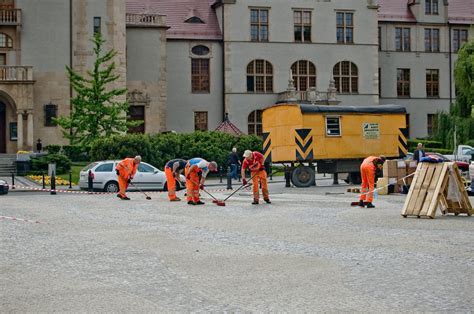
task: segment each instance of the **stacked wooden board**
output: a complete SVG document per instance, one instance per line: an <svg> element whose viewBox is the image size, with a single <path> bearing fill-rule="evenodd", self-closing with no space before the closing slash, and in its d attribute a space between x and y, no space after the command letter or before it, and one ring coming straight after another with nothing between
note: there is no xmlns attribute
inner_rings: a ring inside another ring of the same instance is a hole
<svg viewBox="0 0 474 314"><path fill-rule="evenodd" d="M457 215L462 213L471 216L474 212L463 183L457 166L454 162L438 163L424 163L419 163L402 211L402 217L413 216L434 218L439 207L443 214L450 213ZM448 192L456 194L456 198L448 195ZM456 190L447 191L451 180L451 188Z"/></svg>

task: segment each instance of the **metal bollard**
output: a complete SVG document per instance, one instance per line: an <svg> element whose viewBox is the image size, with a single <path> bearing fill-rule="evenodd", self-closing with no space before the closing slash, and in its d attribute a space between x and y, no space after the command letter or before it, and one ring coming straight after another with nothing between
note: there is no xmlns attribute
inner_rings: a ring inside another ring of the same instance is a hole
<svg viewBox="0 0 474 314"><path fill-rule="evenodd" d="M224 182L223 181L222 176L222 166L220 166L220 168L218 169L220 169L219 173L220 179L220 183Z"/></svg>
<svg viewBox="0 0 474 314"><path fill-rule="evenodd" d="M42 176L42 188L45 189L46 189L45 179L45 175L43 171Z"/></svg>
<svg viewBox="0 0 474 314"><path fill-rule="evenodd" d="M88 175L88 192L91 193L93 192L93 178L94 178L92 173L91 170L89 170Z"/></svg>
<svg viewBox="0 0 474 314"><path fill-rule="evenodd" d="M231 190L233 189L232 186L232 180L231 171L231 167L228 167L227 178L227 190Z"/></svg>
<svg viewBox="0 0 474 314"><path fill-rule="evenodd" d="M72 189L72 171L70 171L69 174L69 189Z"/></svg>
<svg viewBox="0 0 474 314"><path fill-rule="evenodd" d="M55 180L56 181L55 173L53 170L51 177L51 189L50 194L52 195L56 195L56 184Z"/></svg>
<svg viewBox="0 0 474 314"><path fill-rule="evenodd" d="M291 172L289 168L287 166L285 169L285 187L291 187L290 178L290 174Z"/></svg>
<svg viewBox="0 0 474 314"><path fill-rule="evenodd" d="M12 189L15 189L15 177L13 171L12 174Z"/></svg>
<svg viewBox="0 0 474 314"><path fill-rule="evenodd" d="M333 176L333 185L337 185L339 184L338 179L338 173L334 173Z"/></svg>

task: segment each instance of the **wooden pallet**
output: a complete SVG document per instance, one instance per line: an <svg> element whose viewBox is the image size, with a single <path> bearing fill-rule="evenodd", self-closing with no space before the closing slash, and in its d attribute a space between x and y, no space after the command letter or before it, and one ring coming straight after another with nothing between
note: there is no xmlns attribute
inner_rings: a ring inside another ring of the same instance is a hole
<svg viewBox="0 0 474 314"><path fill-rule="evenodd" d="M359 188L349 188L348 187L347 192L352 193L361 193L361 189Z"/></svg>
<svg viewBox="0 0 474 314"><path fill-rule="evenodd" d="M439 207L443 214L452 213L456 215L463 213L471 216L474 212L463 184L457 165L452 162L445 163L419 163L402 211L402 217L410 216L434 218ZM455 200L448 200L448 187L450 180L454 180L457 193L460 197Z"/></svg>

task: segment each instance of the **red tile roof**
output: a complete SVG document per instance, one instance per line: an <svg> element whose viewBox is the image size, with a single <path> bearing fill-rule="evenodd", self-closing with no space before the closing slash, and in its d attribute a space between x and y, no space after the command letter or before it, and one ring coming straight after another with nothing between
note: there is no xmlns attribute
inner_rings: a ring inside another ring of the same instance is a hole
<svg viewBox="0 0 474 314"><path fill-rule="evenodd" d="M172 39L187 39L210 40L218 40L222 39L221 33L216 14L211 6L215 0L127 0L127 13L133 13L137 14L144 13L166 15L166 24L170 27L167 31L167 38ZM184 21L191 17L190 14L198 17L205 23L187 23Z"/></svg>
<svg viewBox="0 0 474 314"><path fill-rule="evenodd" d="M378 0L379 7L378 16L380 21L413 22L417 22L409 7L409 4L414 0ZM448 0L448 18L450 23L469 24L474 24L474 0ZM442 5L441 0L439 5Z"/></svg>

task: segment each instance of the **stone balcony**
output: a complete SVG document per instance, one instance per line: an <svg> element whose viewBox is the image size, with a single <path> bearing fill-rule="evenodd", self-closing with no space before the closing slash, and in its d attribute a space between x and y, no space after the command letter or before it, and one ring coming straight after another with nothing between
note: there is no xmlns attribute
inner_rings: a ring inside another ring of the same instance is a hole
<svg viewBox="0 0 474 314"><path fill-rule="evenodd" d="M139 14L127 13L126 16L126 25L129 27L166 27L165 17L164 15L156 14Z"/></svg>
<svg viewBox="0 0 474 314"><path fill-rule="evenodd" d="M22 13L21 9L0 9L0 26L10 25L17 26L21 25L22 19Z"/></svg>
<svg viewBox="0 0 474 314"><path fill-rule="evenodd" d="M25 82L26 83L33 82L33 66L0 66L0 83L21 83Z"/></svg>

